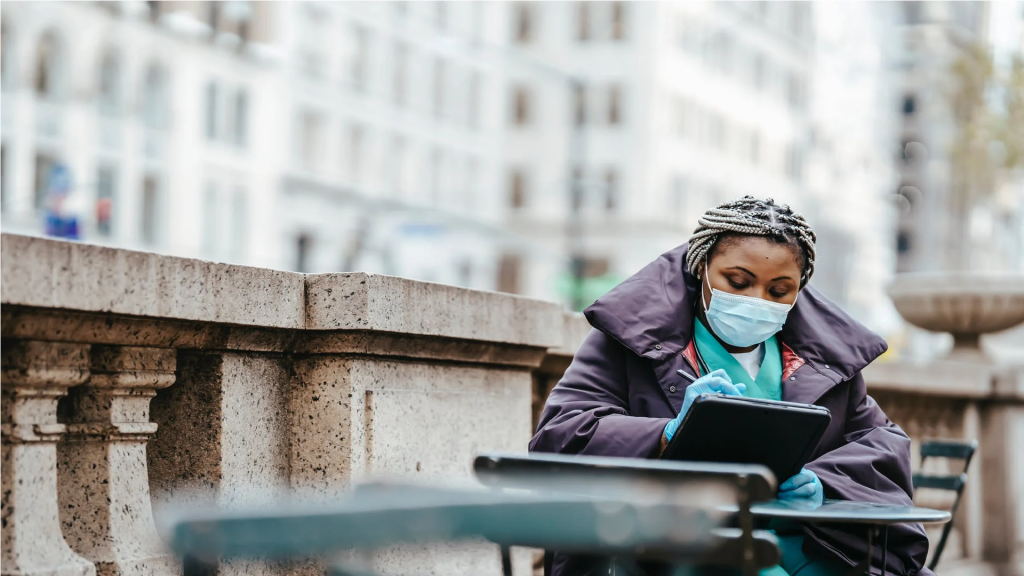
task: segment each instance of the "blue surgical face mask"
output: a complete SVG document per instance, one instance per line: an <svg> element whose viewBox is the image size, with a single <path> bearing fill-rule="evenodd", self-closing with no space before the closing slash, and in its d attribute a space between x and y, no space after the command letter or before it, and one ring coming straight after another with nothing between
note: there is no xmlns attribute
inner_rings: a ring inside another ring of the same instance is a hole
<svg viewBox="0 0 1024 576"><path fill-rule="evenodd" d="M736 347L747 347L762 343L781 330L794 303L789 305L772 302L759 298L728 293L711 288L712 295L710 305L705 302L703 288L701 291L705 314L711 329L723 342ZM705 262L705 279L708 275L708 268Z"/></svg>

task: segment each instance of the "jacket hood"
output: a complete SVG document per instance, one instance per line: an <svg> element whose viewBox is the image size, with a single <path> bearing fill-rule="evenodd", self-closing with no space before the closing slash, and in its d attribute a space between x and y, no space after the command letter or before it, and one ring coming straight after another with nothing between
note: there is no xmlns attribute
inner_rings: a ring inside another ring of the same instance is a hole
<svg viewBox="0 0 1024 576"><path fill-rule="evenodd" d="M686 270L685 261L688 243L667 252L613 289L583 312L590 324L640 356L660 361L682 352L692 339L695 304L699 298L700 281ZM851 378L887 349L885 340L851 317L813 287L804 286L779 335L780 339L808 364L837 383Z"/></svg>

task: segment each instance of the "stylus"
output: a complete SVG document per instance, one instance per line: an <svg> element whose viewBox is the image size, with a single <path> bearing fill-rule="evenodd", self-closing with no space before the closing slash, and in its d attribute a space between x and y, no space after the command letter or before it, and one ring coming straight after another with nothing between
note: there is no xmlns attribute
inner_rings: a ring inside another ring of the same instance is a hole
<svg viewBox="0 0 1024 576"><path fill-rule="evenodd" d="M677 374L691 381L691 382L695 382L696 378L683 371L684 370L680 369L678 371L677 369Z"/></svg>

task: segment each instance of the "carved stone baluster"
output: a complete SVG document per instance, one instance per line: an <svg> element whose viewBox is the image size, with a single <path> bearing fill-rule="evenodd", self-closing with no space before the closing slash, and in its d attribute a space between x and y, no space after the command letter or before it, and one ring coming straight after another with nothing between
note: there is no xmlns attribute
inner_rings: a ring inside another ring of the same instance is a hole
<svg viewBox="0 0 1024 576"><path fill-rule="evenodd" d="M56 444L66 429L57 422L57 403L70 387L82 384L89 376L89 345L4 339L2 365L2 556L3 575L46 576L92 576L96 573L93 565L73 552L62 536L58 508Z"/></svg>
<svg viewBox="0 0 1024 576"><path fill-rule="evenodd" d="M98 574L145 574L149 576L165 576L179 573L180 569L159 537L154 524L147 466L146 444L158 427L149 419L149 405L157 390L171 385L175 379L176 351L167 349L94 345L91 356L92 375L89 381L72 395L73 402L66 441L60 447L61 519L68 542L78 552L95 563Z"/></svg>

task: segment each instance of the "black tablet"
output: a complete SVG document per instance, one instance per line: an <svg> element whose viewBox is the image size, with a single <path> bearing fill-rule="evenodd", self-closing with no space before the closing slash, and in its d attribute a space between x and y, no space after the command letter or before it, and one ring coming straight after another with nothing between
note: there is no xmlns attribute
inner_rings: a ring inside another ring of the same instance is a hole
<svg viewBox="0 0 1024 576"><path fill-rule="evenodd" d="M813 405L705 393L696 399L662 455L662 459L764 465L772 471L780 484L798 472L808 461L830 422L831 416L827 408Z"/></svg>

